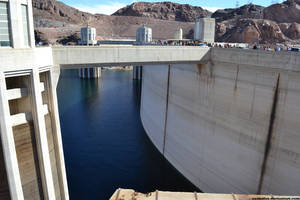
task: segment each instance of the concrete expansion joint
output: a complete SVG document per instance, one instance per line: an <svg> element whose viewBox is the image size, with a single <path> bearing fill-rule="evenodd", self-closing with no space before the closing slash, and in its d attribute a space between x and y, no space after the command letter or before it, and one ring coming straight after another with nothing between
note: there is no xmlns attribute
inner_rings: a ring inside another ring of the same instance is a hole
<svg viewBox="0 0 300 200"><path fill-rule="evenodd" d="M168 65L168 70L167 81L167 85L166 100L165 118L164 121L164 132L163 147L163 155L165 155L165 148L166 142L167 130L168 114L169 101L169 97L170 81L170 75L171 65Z"/></svg>
<svg viewBox="0 0 300 200"><path fill-rule="evenodd" d="M280 72L279 74L278 72L277 79L277 80L274 87L274 92L271 110L270 115L269 125L267 138L266 140L264 156L262 165L261 169L261 173L259 182L257 194L261 194L262 193L262 189L264 182L264 177L266 172L267 164L269 156L271 150L273 133L274 126L276 118L276 114L278 102L279 94Z"/></svg>
<svg viewBox="0 0 300 200"><path fill-rule="evenodd" d="M237 91L237 87L239 72L240 68L238 64L237 67L237 68L235 80L235 84L234 91L236 92Z"/></svg>

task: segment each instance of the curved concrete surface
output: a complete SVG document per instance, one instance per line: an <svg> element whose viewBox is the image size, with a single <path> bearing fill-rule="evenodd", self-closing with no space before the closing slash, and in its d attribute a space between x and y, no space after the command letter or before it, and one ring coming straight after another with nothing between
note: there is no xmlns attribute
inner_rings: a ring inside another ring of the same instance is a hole
<svg viewBox="0 0 300 200"><path fill-rule="evenodd" d="M235 50L213 49L211 53L211 62L205 65L185 64L160 65L143 68L143 76L141 106L141 119L147 133L154 144L159 150L179 171L204 192L261 194L299 195L300 175L300 122L300 76L299 72L300 64L299 56L295 54ZM272 61L274 62L273 66L269 65Z"/></svg>

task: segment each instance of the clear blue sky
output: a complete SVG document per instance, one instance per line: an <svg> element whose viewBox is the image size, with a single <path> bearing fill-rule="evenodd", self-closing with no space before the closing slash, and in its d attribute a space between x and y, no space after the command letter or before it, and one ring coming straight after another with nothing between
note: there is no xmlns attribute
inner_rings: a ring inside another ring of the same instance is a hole
<svg viewBox="0 0 300 200"><path fill-rule="evenodd" d="M125 6L138 1L130 0L115 0L111 1L105 0L83 0L85 1L79 0L59 0L69 5L75 7L80 10L89 12L94 13L111 14L118 9ZM171 2L175 2L185 4L190 4L196 6L200 6L210 10L213 11L219 8L232 8L236 7L237 0L192 0L188 1L180 0L174 0ZM240 6L241 6L250 2L254 4L256 4L264 6L268 6L273 2L282 2L282 0L238 0ZM155 0L149 1L150 0L145 0L143 1L150 2L159 2Z"/></svg>

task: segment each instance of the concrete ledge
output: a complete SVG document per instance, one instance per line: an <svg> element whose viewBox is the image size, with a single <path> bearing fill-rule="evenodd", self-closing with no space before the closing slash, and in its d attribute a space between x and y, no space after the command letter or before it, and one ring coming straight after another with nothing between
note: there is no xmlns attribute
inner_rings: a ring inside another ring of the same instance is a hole
<svg viewBox="0 0 300 200"><path fill-rule="evenodd" d="M11 116L12 125L13 127L16 126L27 123L33 120L32 118L32 114L28 112L29 113L22 113L16 114ZM49 113L48 106L49 105L44 104L43 107L43 114L46 115Z"/></svg>
<svg viewBox="0 0 300 200"><path fill-rule="evenodd" d="M10 100L18 99L28 96L28 89L26 88L14 88L16 89L11 89L7 90L7 99ZM42 92L46 90L45 89L44 83L40 83L40 87Z"/></svg>
<svg viewBox="0 0 300 200"><path fill-rule="evenodd" d="M255 50L249 49L250 50L237 49L211 48L211 61L216 64L217 63L226 63L238 65L247 65L256 66L261 68L263 67L272 69L276 69L296 71L300 71L300 53L294 52L275 52L259 50Z"/></svg>
<svg viewBox="0 0 300 200"><path fill-rule="evenodd" d="M9 100L18 99L28 96L28 89L26 88L17 88L15 89L11 89L7 90L7 99Z"/></svg>
<svg viewBox="0 0 300 200"><path fill-rule="evenodd" d="M151 64L174 63L207 63L209 59L208 51L209 53L210 48L206 47L194 47L172 46L112 46L114 47L109 46L99 47L75 46L73 47L53 47L53 56L55 65L60 65L62 69L67 68L81 68L85 67L106 66L115 65L113 66L124 65L140 65Z"/></svg>
<svg viewBox="0 0 300 200"><path fill-rule="evenodd" d="M21 71L34 68L41 68L47 66L52 66L53 64L52 49L49 47L44 47L42 48L30 48L22 49L4 48L0 48L0 58L1 62L0 67L1 65L0 71L6 72Z"/></svg>
<svg viewBox="0 0 300 200"><path fill-rule="evenodd" d="M300 199L300 196L283 196L263 195L252 195L230 194L226 194L204 193L200 193L178 192L170 192L158 191L145 194L139 193L129 189L118 189L113 195L110 199L111 200L133 200L131 199L138 200L242 200L265 199Z"/></svg>

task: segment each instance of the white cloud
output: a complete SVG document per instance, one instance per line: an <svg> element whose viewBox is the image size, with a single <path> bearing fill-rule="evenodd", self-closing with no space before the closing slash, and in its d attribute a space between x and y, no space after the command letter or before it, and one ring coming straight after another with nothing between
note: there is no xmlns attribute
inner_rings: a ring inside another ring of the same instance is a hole
<svg viewBox="0 0 300 200"><path fill-rule="evenodd" d="M98 4L93 6L89 6L82 4L76 4L71 6L74 7L82 11L87 12L94 14L98 13L99 14L103 14L110 15L117 11L117 10L126 6L126 4L124 4L117 2L109 2L111 3L103 4Z"/></svg>
<svg viewBox="0 0 300 200"><path fill-rule="evenodd" d="M214 12L219 9L223 9L225 8L211 7L203 7L201 8L211 11L209 12Z"/></svg>

